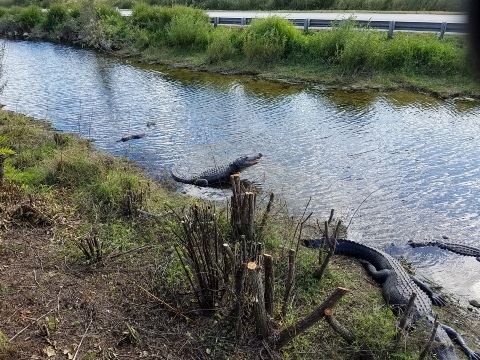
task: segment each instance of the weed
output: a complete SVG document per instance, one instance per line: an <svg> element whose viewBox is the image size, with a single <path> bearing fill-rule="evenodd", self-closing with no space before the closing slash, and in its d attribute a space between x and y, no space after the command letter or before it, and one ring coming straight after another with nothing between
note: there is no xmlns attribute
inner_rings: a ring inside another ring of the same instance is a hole
<svg viewBox="0 0 480 360"><path fill-rule="evenodd" d="M0 332L0 351L3 351L8 349L9 345L9 341L7 336L1 331Z"/></svg>
<svg viewBox="0 0 480 360"><path fill-rule="evenodd" d="M203 11L189 8L176 8L176 12L167 28L169 43L175 46L195 46L198 48L204 48L208 42L211 26L209 18Z"/></svg>
<svg viewBox="0 0 480 360"><path fill-rule="evenodd" d="M211 41L207 47L207 58L210 63L216 63L227 60L232 59L238 52L234 44L234 39L236 35L235 31L229 28L222 28L212 33L212 37Z"/></svg>
<svg viewBox="0 0 480 360"><path fill-rule="evenodd" d="M69 14L67 9L62 3L56 3L51 5L47 12L45 21L44 25L44 29L48 31L54 31L62 24L67 20Z"/></svg>
<svg viewBox="0 0 480 360"><path fill-rule="evenodd" d="M22 29L26 32L30 32L34 28L38 26L44 21L44 15L42 11L37 5L32 5L20 11L19 18Z"/></svg>

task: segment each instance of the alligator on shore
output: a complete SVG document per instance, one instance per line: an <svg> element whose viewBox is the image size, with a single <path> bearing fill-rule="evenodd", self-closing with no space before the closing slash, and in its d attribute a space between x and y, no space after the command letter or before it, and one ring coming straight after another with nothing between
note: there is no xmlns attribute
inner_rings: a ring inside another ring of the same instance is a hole
<svg viewBox="0 0 480 360"><path fill-rule="evenodd" d="M223 183L230 183L230 176L240 172L245 169L256 164L262 160L263 155L260 153L250 156L245 156L238 158L229 164L227 165L212 168L204 171L196 175L185 176L178 173L175 167L172 168L172 176L176 181L188 184L191 184L203 187L207 187L213 185L217 185Z"/></svg>
<svg viewBox="0 0 480 360"><path fill-rule="evenodd" d="M461 255L467 256L471 256L476 257L476 260L480 261L480 249L465 245L447 242L440 241L436 240L423 242L415 242L411 240L408 243L410 246L415 247L436 246L442 249L448 250Z"/></svg>
<svg viewBox="0 0 480 360"><path fill-rule="evenodd" d="M382 285L382 293L385 300L388 304L393 305L395 310L405 309L413 292L417 293L413 308L412 323L421 323L433 329L435 317L431 307L433 303L437 305L444 305L445 301L441 296L435 293L425 284L407 273L400 263L387 253L369 246L345 239L338 239L335 248L335 254L345 255L358 258L372 277ZM432 351L439 360L451 360L458 359L454 346L451 339L455 340L466 354L470 360L480 360L480 354L470 349L462 338L455 330L441 323L436 332L435 341L432 346ZM324 243L323 239L307 239L302 241L306 247L318 248Z"/></svg>

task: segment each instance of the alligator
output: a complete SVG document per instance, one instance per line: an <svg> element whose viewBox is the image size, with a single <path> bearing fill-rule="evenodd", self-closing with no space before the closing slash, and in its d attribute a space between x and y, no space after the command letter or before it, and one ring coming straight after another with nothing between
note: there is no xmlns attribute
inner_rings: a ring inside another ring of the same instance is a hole
<svg viewBox="0 0 480 360"><path fill-rule="evenodd" d="M345 239L338 239L333 253L358 258L362 264L373 278L382 285L382 293L385 300L388 304L392 305L397 314L407 306L412 293L416 293L412 314L411 324L421 323L428 327L433 328L436 316L432 310L432 302L436 305L445 305L445 300L439 295L435 293L424 283L407 273L400 263L390 255L373 247ZM455 340L470 360L480 360L480 353L476 352L469 348L461 336L452 328L443 324L438 325L432 350L438 359L447 360L458 359L455 349L451 339ZM326 247L324 239L304 239L303 244L308 247L313 248Z"/></svg>
<svg viewBox="0 0 480 360"><path fill-rule="evenodd" d="M480 261L480 249L465 245L447 242L440 241L436 240L423 242L415 242L411 240L407 243L413 247L436 246L442 249L451 251L458 254L466 256L471 256L476 257L476 260Z"/></svg>
<svg viewBox="0 0 480 360"><path fill-rule="evenodd" d="M179 182L196 185L202 187L207 187L213 185L230 182L230 176L240 172L246 168L254 165L261 161L264 156L260 153L252 155L240 157L229 164L205 170L197 175L189 176L184 176L178 173L175 167L172 168L172 177Z"/></svg>

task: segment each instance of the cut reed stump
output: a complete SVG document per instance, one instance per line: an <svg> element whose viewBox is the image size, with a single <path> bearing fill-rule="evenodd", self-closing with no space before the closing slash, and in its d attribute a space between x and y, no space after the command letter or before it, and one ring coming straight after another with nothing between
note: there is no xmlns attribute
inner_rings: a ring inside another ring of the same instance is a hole
<svg viewBox="0 0 480 360"><path fill-rule="evenodd" d="M254 262L249 262L247 265L248 272L250 280L251 286L253 305L253 313L256 326L256 331L257 335L263 338L267 338L269 330L268 329L268 318L267 313L265 307L264 292L264 288L263 283L261 277L261 267Z"/></svg>
<svg viewBox="0 0 480 360"><path fill-rule="evenodd" d="M256 199L256 194L252 192L243 192L241 186L239 173L230 176L233 193L231 199L231 225L235 234L240 235L245 235L249 242L253 240L255 235L254 226Z"/></svg>
<svg viewBox="0 0 480 360"><path fill-rule="evenodd" d="M327 308L331 308L349 291L346 288L338 287L322 304L303 319L299 320L298 322L282 331L275 342L274 346L277 350L283 347L289 342L296 336L302 333L320 320L325 317L325 311Z"/></svg>
<svg viewBox="0 0 480 360"><path fill-rule="evenodd" d="M274 282L275 282L274 278L273 257L268 254L263 254L264 263L265 291L264 297L265 303L265 309L269 316L273 317L274 299Z"/></svg>

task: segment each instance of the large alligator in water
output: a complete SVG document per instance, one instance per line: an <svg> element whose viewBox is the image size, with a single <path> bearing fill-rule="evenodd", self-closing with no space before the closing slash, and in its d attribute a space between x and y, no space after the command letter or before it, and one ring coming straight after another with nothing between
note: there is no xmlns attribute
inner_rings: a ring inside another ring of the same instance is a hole
<svg viewBox="0 0 480 360"><path fill-rule="evenodd" d="M432 310L432 302L437 305L444 305L445 301L441 296L433 292L427 285L408 274L398 261L388 254L375 248L346 239L338 239L336 243L335 254L345 255L358 258L372 277L382 285L382 293L385 301L396 309L405 309L413 292L417 293L413 308L412 323L421 323L428 327L433 328L435 316ZM441 323L436 332L435 341L432 346L432 351L439 360L451 360L458 359L451 338L455 340L466 354L470 360L480 360L480 354L470 349L462 338L455 330ZM302 241L306 247L318 248L324 244L323 239L307 239Z"/></svg>
<svg viewBox="0 0 480 360"><path fill-rule="evenodd" d="M465 245L435 240L431 241L421 242L408 241L409 245L413 247L436 246L442 249L448 250L461 255L467 256L471 256L476 257L476 260L480 261L480 249Z"/></svg>
<svg viewBox="0 0 480 360"><path fill-rule="evenodd" d="M262 160L263 156L261 153L253 155L240 157L227 165L212 168L195 175L184 176L184 175L178 173L175 167L172 168L172 177L177 181L188 184L191 184L203 187L224 183L230 183L230 176L258 163Z"/></svg>

